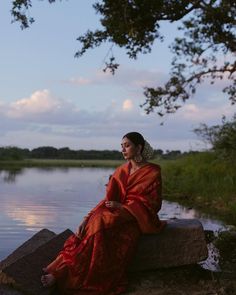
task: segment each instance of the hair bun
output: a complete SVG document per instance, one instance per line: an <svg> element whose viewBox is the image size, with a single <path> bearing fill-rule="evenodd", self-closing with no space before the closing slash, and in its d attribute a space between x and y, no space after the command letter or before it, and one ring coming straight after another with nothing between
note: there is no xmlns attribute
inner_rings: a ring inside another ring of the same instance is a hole
<svg viewBox="0 0 236 295"><path fill-rule="evenodd" d="M154 153L154 151L150 144L145 140L144 147L142 153L143 158L146 160L147 160L151 159Z"/></svg>

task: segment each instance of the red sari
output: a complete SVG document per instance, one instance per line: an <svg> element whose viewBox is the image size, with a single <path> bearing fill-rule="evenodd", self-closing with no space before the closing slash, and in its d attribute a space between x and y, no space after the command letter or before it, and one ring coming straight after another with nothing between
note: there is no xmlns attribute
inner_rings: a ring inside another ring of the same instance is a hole
<svg viewBox="0 0 236 295"><path fill-rule="evenodd" d="M88 214L88 222L82 237L78 237L74 234L65 242L64 247L57 257L51 264L47 266L47 271L55 276L60 295L106 295L119 294L124 292L126 284L125 272L134 252L140 234L145 233L155 233L159 232L165 223L160 221L157 214L161 207L161 179L160 166L148 163L140 168L134 173L130 175L130 164L127 163L116 169L109 182L107 188L106 197ZM122 208L108 209L105 205L105 200L112 200L122 203Z"/></svg>

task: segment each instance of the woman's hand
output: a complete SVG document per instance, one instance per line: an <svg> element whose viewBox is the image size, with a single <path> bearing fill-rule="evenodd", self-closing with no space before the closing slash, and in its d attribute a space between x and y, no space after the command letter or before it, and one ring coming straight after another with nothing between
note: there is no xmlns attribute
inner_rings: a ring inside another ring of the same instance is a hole
<svg viewBox="0 0 236 295"><path fill-rule="evenodd" d="M83 234L88 221L88 219L84 219L84 220L80 225L77 230L75 234L77 237L81 237Z"/></svg>
<svg viewBox="0 0 236 295"><path fill-rule="evenodd" d="M105 201L105 206L108 208L121 208L122 206L123 205L119 202L115 201Z"/></svg>

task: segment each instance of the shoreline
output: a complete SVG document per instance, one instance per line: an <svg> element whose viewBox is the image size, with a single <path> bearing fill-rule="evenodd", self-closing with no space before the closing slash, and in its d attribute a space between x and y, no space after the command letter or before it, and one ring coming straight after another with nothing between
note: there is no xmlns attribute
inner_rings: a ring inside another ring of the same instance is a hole
<svg viewBox="0 0 236 295"><path fill-rule="evenodd" d="M115 168L124 163L124 161L122 160L84 160L62 159L23 159L25 160L13 161L15 160L7 161L0 161L0 169L10 170L11 169L16 168L20 169L21 168L29 168L40 167L45 168L49 167L56 168L64 168L62 167L69 168L77 167L80 168L86 167L97 168Z"/></svg>
<svg viewBox="0 0 236 295"><path fill-rule="evenodd" d="M162 167L163 189L163 199L170 201L177 202L181 205L193 208L212 217L220 220L227 224L236 226L236 185L235 181L236 177L236 171L230 163L217 159L214 154L205 152L200 154L186 156L173 160L155 159L150 162L158 164ZM113 168L113 169L126 162L123 160L89 160L57 159L26 159L15 161L0 161L0 170L14 171L29 168L55 169L60 168Z"/></svg>

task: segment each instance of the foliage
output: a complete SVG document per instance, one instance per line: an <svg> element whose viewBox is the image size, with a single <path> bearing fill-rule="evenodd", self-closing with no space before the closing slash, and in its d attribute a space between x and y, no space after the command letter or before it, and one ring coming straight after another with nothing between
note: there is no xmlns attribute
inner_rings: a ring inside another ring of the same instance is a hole
<svg viewBox="0 0 236 295"><path fill-rule="evenodd" d="M13 0L12 2L12 6L11 13L13 17L13 21L15 21L20 22L22 30L23 29L27 28L34 22L34 18L28 15L27 12L32 6L32 1L30 0ZM50 3L52 3L56 1L57 0L46 0Z"/></svg>
<svg viewBox="0 0 236 295"><path fill-rule="evenodd" d="M46 146L42 147L36 148L31 151L30 157L35 158L37 158L42 159L40 158L47 159L54 159L58 158L58 152L57 148L52 147L48 146Z"/></svg>
<svg viewBox="0 0 236 295"><path fill-rule="evenodd" d="M89 160L123 160L122 152L115 150L72 150L67 147L60 148L58 149L54 147L50 146L43 146L41 147L35 148L31 150L27 149L23 149L16 147L0 147L0 160L4 160L25 159L60 159ZM154 158L173 159L177 158L182 155L180 151L170 151L168 150L164 153L162 149L158 149L154 151Z"/></svg>
<svg viewBox="0 0 236 295"><path fill-rule="evenodd" d="M43 146L31 150L14 147L0 147L0 160L18 160L27 158L36 159L61 159L94 160L98 159L104 160L108 159L113 160L121 160L123 159L122 155L120 151L110 150L104 150L100 151L96 150L72 150L67 147L57 149L57 148L49 146Z"/></svg>
<svg viewBox="0 0 236 295"><path fill-rule="evenodd" d="M0 147L0 160L21 160L27 156L29 152L29 150L27 149L22 149L17 147L11 146L7 147Z"/></svg>
<svg viewBox="0 0 236 295"><path fill-rule="evenodd" d="M20 161L11 160L1 161L0 159L0 174L2 170L11 172L13 169L18 172L16 173L20 173L23 168L26 167L38 167L47 170L51 170L59 168L67 169L68 168L78 167L107 168L114 168L124 163L124 160L114 160L92 159L94 160L86 159L87 160L77 159L34 159L30 158L32 159L24 159ZM12 178L15 176L11 174L12 175L7 175L6 174L7 178Z"/></svg>
<svg viewBox="0 0 236 295"><path fill-rule="evenodd" d="M228 222L236 225L236 171L235 167L232 163L219 158L217 154L213 152L201 152L184 155L175 160L167 161L160 161L163 173L163 188L164 198L170 200L179 202L185 205L199 209L204 212L213 214Z"/></svg>
<svg viewBox="0 0 236 295"><path fill-rule="evenodd" d="M179 150L173 150L171 151L167 150L165 154L162 154L162 158L165 159L175 159L182 155L181 151Z"/></svg>
<svg viewBox="0 0 236 295"><path fill-rule="evenodd" d="M234 278L235 277L236 267L236 231L234 226L232 229L228 231L224 231L220 232L218 237L214 242L219 251L219 263L222 271L227 273L229 275L230 273L234 274Z"/></svg>
<svg viewBox="0 0 236 295"><path fill-rule="evenodd" d="M195 93L198 85L208 78L212 84L218 79L226 79L231 83L222 90L227 93L233 105L236 101L236 81L235 77L236 65L235 59L236 37L235 27L236 23L236 2L232 0L206 0L202 1L196 0L191 1L155 0L142 1L138 0L100 0L93 5L100 18L102 28L94 31L89 30L77 39L83 45L74 56L79 57L89 49L100 46L104 42L110 43L110 59L106 64L105 70L109 69L113 74L119 65L113 55L112 46L116 45L125 49L130 59L136 59L139 53L149 53L155 40L163 41L164 37L161 33L161 24L166 21L173 23L177 21L182 21L182 25L179 29L183 37L176 38L171 47L173 54L172 68L170 74L170 78L165 85L154 88L146 87L144 92L146 100L143 106L148 114L156 110L159 115L175 112L185 101ZM31 0L14 0L12 8L13 19L20 22L22 28L26 28L33 22L33 18L27 16L26 12L31 6ZM57 0L46 0L51 3Z"/></svg>
<svg viewBox="0 0 236 295"><path fill-rule="evenodd" d="M234 160L235 162L236 156L236 113L231 121L226 121L225 117L222 118L222 124L220 125L216 125L209 127L205 124L201 124L198 128L194 129L194 132L203 139L206 143L210 143L211 144L214 151L215 151L221 156L226 159Z"/></svg>

